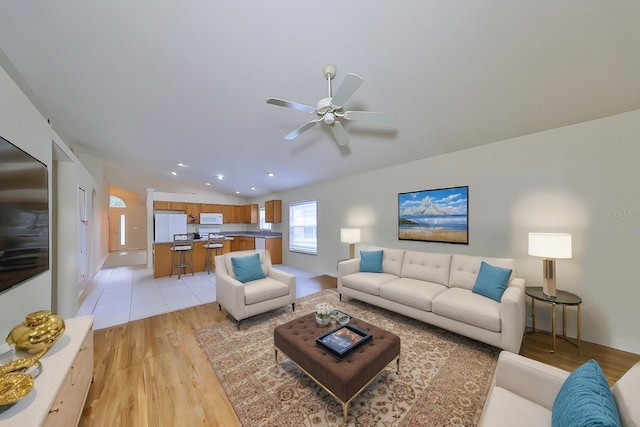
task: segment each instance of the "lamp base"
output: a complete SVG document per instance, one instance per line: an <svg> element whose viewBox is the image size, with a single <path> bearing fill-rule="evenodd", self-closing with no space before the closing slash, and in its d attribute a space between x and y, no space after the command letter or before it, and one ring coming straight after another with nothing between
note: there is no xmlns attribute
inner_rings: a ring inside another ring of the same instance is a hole
<svg viewBox="0 0 640 427"><path fill-rule="evenodd" d="M555 259L548 259L544 258L543 261L543 269L544 273L543 288L543 294L548 297L556 297L557 293L556 290L555 267Z"/></svg>
<svg viewBox="0 0 640 427"><path fill-rule="evenodd" d="M355 256L355 245L354 243L350 243L349 246L349 255L350 259L353 259Z"/></svg>

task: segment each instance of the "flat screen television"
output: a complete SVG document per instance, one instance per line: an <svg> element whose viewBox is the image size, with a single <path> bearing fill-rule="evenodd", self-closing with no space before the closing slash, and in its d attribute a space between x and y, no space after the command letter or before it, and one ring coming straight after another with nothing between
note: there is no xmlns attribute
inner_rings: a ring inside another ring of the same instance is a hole
<svg viewBox="0 0 640 427"><path fill-rule="evenodd" d="M0 292L3 292L49 269L49 222L48 199L48 179L47 166L0 136Z"/></svg>

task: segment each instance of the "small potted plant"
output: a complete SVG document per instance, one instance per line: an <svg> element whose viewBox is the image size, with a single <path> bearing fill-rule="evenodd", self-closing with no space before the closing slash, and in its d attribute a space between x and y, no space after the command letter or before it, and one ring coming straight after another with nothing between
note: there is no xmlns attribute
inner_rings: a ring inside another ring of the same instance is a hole
<svg viewBox="0 0 640 427"><path fill-rule="evenodd" d="M325 303L321 303L316 306L316 323L320 326L325 326L329 325L331 318L331 314L333 310L329 304Z"/></svg>

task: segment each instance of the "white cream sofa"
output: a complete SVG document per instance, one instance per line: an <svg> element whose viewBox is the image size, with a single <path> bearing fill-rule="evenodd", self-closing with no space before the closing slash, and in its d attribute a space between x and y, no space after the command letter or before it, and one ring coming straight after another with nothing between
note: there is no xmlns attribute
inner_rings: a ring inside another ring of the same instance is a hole
<svg viewBox="0 0 640 427"><path fill-rule="evenodd" d="M553 404L560 389L570 372L509 352L501 352L490 392L484 406L479 425L489 427L513 426L526 427L551 426ZM623 427L640 427L640 366L639 361L617 381L611 388Z"/></svg>
<svg viewBox="0 0 640 427"><path fill-rule="evenodd" d="M224 308L237 322L239 328L240 321L249 317L291 304L294 311L296 298L296 279L294 275L274 268L272 266L269 252L263 249L255 250L237 251L224 254L215 257L216 291L216 297L220 309ZM262 279L254 280L243 283L236 279L231 258L236 257L246 257L258 253L263 273L266 277Z"/></svg>
<svg viewBox="0 0 640 427"><path fill-rule="evenodd" d="M338 290L340 297L345 296L381 307L515 353L519 352L525 328L525 298L524 279L514 277L513 273L500 302L472 292L482 261L495 266L515 270L514 260L510 259L422 252L388 248L368 247L368 251L383 250L382 273L360 272L360 258L338 262Z"/></svg>

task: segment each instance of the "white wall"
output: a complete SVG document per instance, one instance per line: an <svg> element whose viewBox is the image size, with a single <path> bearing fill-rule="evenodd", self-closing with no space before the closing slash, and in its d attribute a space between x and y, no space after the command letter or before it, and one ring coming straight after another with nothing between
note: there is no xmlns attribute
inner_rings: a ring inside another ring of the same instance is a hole
<svg viewBox="0 0 640 427"><path fill-rule="evenodd" d="M98 190L97 183L6 72L0 67L0 135L38 159L48 166L49 182L50 267L48 271L19 285L12 289L0 294L0 334L6 334L29 313L38 310L49 309L66 318L76 315L81 285L78 281L78 240L80 222L78 204L78 188L83 188L87 195L85 210L88 216L94 216L96 210L92 203L92 194ZM91 250L87 262L87 273L90 278L102 264L95 261L101 250ZM86 238L89 245L95 244L95 233L100 231L101 223L92 219ZM61 200L57 198L61 193L65 195Z"/></svg>
<svg viewBox="0 0 640 427"><path fill-rule="evenodd" d="M426 251L459 253L516 258L518 275L525 278L528 286L541 286L542 260L527 255L527 232L532 231L569 232L573 234L573 260L557 260L558 288L579 294L582 298L582 334L584 340L640 354L640 336L637 331L640 320L637 259L639 254L640 210L637 164L640 153L640 110L628 113L521 137L436 157L430 158L285 192L278 195L283 201L283 224L288 224L288 204L293 201L312 199L318 200L318 256L288 253L288 231L283 227L284 263L308 268L319 273L336 275L336 262L349 256L347 245L339 242L339 228L358 227L362 229L363 244L357 245L357 250L369 244ZM469 185L469 246L397 240L397 198L399 192L456 186ZM545 304L537 304L536 326L550 331L550 309ZM568 308L568 334L575 337L575 310Z"/></svg>
<svg viewBox="0 0 640 427"><path fill-rule="evenodd" d="M39 160L48 166L49 198L49 206L51 209L51 185L52 141L50 128L47 123L5 72L0 67L0 135ZM51 308L51 251L50 253L50 269L43 273L12 289L0 294L0 336L6 336L12 327L24 320L24 316L29 313L38 310Z"/></svg>

